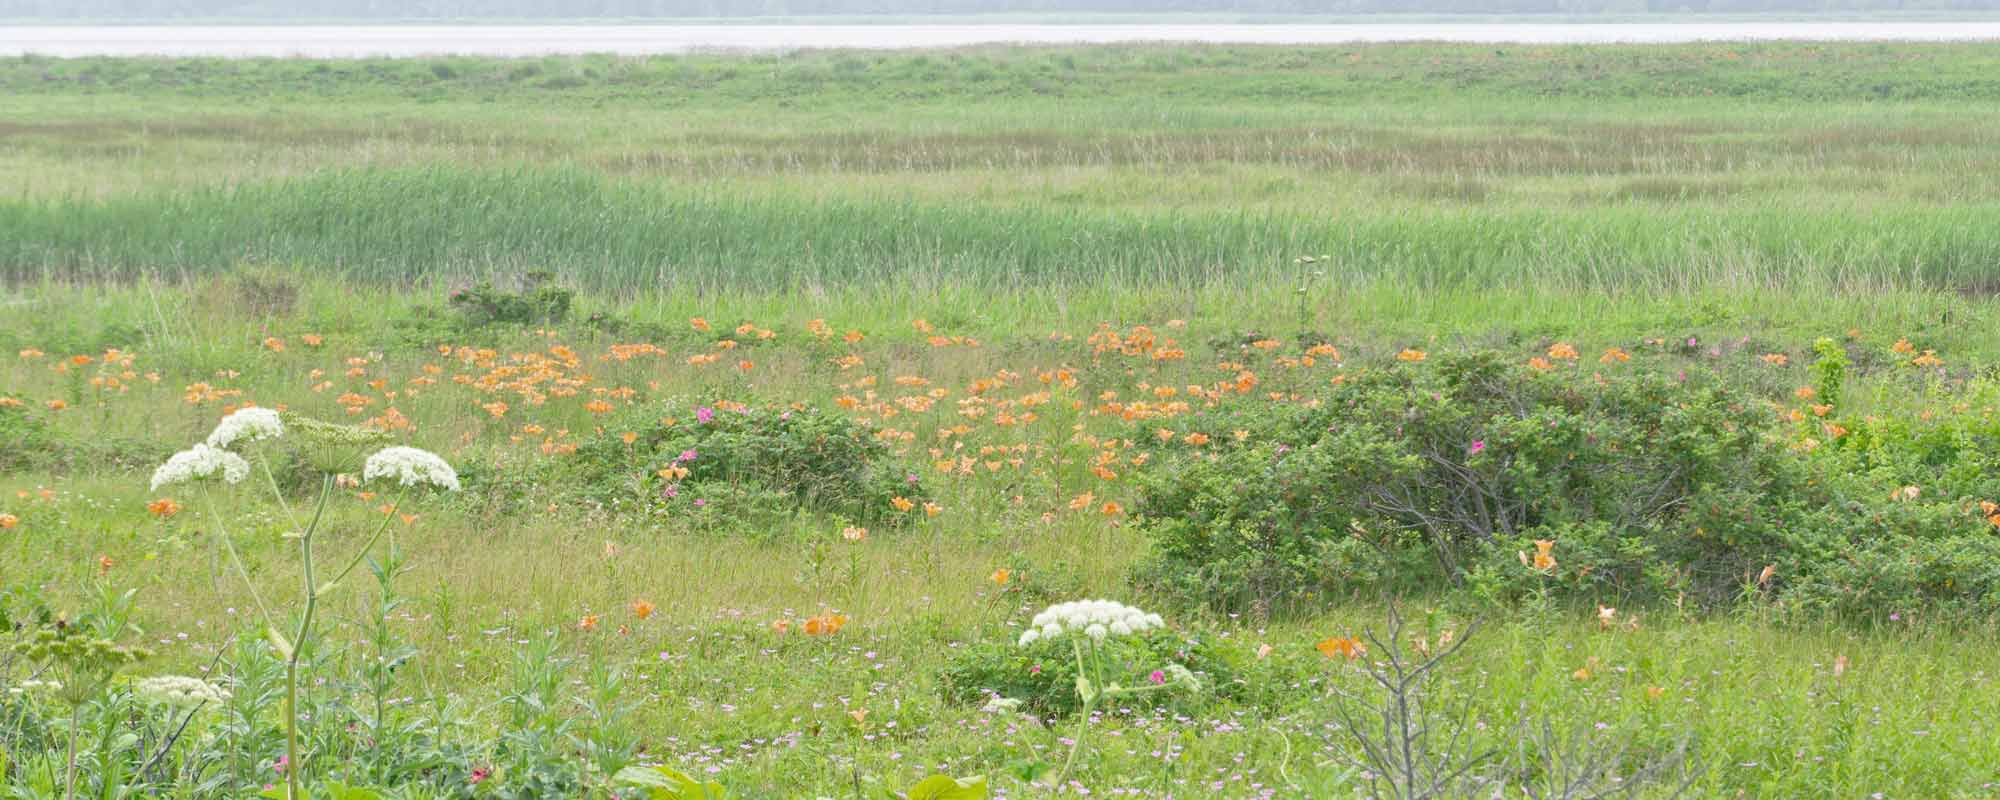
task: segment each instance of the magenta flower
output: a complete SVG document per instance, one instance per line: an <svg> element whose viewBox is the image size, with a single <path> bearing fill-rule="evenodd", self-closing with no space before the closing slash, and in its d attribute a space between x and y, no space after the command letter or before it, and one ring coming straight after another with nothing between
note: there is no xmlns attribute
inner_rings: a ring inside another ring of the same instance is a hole
<svg viewBox="0 0 2000 800"><path fill-rule="evenodd" d="M712 421L714 414L713 409L705 406L697 408L696 415L698 422L705 423Z"/></svg>
<svg viewBox="0 0 2000 800"><path fill-rule="evenodd" d="M1157 685L1163 685L1165 682L1165 675L1163 671L1156 669L1150 673L1148 677L1151 682Z"/></svg>
<svg viewBox="0 0 2000 800"><path fill-rule="evenodd" d="M1474 440L1471 444L1469 450L1469 454L1475 455L1481 452L1485 447L1485 442L1482 440Z"/></svg>

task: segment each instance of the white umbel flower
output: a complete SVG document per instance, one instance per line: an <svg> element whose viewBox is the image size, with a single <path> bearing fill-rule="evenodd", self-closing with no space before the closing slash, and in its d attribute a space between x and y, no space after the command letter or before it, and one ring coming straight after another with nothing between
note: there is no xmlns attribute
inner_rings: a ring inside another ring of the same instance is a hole
<svg viewBox="0 0 2000 800"><path fill-rule="evenodd" d="M175 454L156 470L151 479L151 489L156 491L163 487L220 474L224 481L231 484L240 482L249 475L250 466L242 457L224 450L199 442L193 448Z"/></svg>
<svg viewBox="0 0 2000 800"><path fill-rule="evenodd" d="M980 709L981 713L992 714L1007 714L1018 713L1024 702L1018 699L1002 697L996 695L988 700Z"/></svg>
<svg viewBox="0 0 2000 800"><path fill-rule="evenodd" d="M1020 638L1018 645L1025 647L1041 640L1060 638L1067 631L1078 631L1099 642L1110 637L1128 636L1164 626L1162 617L1115 601L1105 600L1084 600L1052 605L1032 618L1030 628Z"/></svg>
<svg viewBox="0 0 2000 800"><path fill-rule="evenodd" d="M221 421L207 439L205 443L214 448L227 448L239 441L248 442L280 437L285 432L278 411L255 407L246 407L227 416Z"/></svg>
<svg viewBox="0 0 2000 800"><path fill-rule="evenodd" d="M393 478L406 487L427 484L450 491L461 490L457 473L444 459L431 452L411 447L397 446L384 449L367 458L363 471L364 480L371 480L385 477Z"/></svg>
<svg viewBox="0 0 2000 800"><path fill-rule="evenodd" d="M190 707L207 703L220 704L229 699L229 692L202 679L186 676L169 675L141 679L134 686L135 693L149 701L181 707Z"/></svg>

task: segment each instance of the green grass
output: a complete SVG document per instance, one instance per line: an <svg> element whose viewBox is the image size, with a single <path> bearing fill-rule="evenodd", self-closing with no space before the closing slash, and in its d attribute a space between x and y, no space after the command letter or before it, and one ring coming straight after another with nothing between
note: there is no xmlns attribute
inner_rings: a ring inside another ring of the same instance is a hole
<svg viewBox="0 0 2000 800"><path fill-rule="evenodd" d="M154 456L200 438L226 403L247 400L345 419L334 397L353 390L409 416L408 440L494 475L542 464L541 437L618 430L570 398L494 420L449 378L407 394L427 363L465 370L398 328L467 283L547 268L582 292L570 325L478 332L450 342L521 354L574 346L595 388L631 387L648 397L832 407L867 374L891 397L896 376L921 376L954 393L932 412L883 421L917 434L901 451L926 464L972 381L1017 373L1006 398L1038 391L1037 373L1070 366L1125 394L1218 379L1219 342L1324 332L1357 364L1386 360L1402 348L1493 347L1525 359L1562 340L1586 352L1695 337L1747 383L1780 399L1804 382L1814 339L1848 336L1861 353L1844 400L1858 414L1952 413L1949 393L1888 362L1895 340L1939 351L1947 382L1988 375L2000 353L2000 160L2000 51L1981 45L1713 45L1664 47L994 48L922 53L390 61L5 59L0 74L0 396L19 396L75 457L0 474L0 511L22 521L0 536L0 584L88 610L99 587L139 590L136 620L163 655L146 673L197 670L251 628L243 592L218 569L205 503L155 521L144 484ZM952 656L1040 607L986 580L1011 564L1021 590L1131 599L1130 570L1148 546L1137 528L1065 510L1070 495L1001 471L943 483L936 522L848 545L836 520L804 514L751 536L594 508L551 485L510 504L491 498L427 504L398 541L413 559L393 629L421 651L395 686L410 712L449 718L458 742L425 796L448 796L507 746L508 697L540 667L561 668L556 715L582 736L632 734L648 757L715 774L749 798L846 795L856 778L901 786L928 772L986 773L1012 797L1043 795L1007 773L1024 761L1058 761L1056 733L944 700L938 674ZM1459 631L1478 612L1492 624L1447 671L1450 688L1494 744L1524 715L1568 731L1662 747L1687 735L1705 768L1693 794L1705 797L1987 797L2000 770L1992 620L1904 616L1836 624L1753 603L1731 613L1636 607L1637 631L1598 631L1589 608L1480 610L1453 596L1420 596L1405 605ZM1084 783L1172 796L1297 796L1339 776L1326 687L1359 679L1311 643L1381 623L1380 599L1367 596L1272 621L1172 609L1168 619L1239 660L1246 696L1179 719L1114 714ZM297 578L274 506L243 498L252 523L237 536L255 583L279 597ZM366 662L372 584L341 591L330 610L329 696ZM1098 325L1153 325L1198 354L1183 364L1126 368L1089 352ZM114 347L138 353L126 390L100 390L49 362ZM982 425L966 444L1059 449L1074 432L1054 410L1017 428ZM712 346L688 326L699 315L723 331L747 321L779 333L705 368L683 362ZM582 321L597 315L652 329L669 356L632 363L596 360L622 339ZM776 637L768 623L829 607L856 620L830 640ZM616 667L635 712L609 721L576 705ZM378 501L341 496L328 548L345 555ZM852 349L815 341L810 321L867 335ZM981 346L931 347L912 319ZM299 292L286 303L246 290L246 275ZM189 404L194 383L243 391L239 398ZM659 606L647 621L625 610L637 598ZM1114 421L1084 416L1086 431L1109 436ZM1130 501L1124 481L1098 491Z"/></svg>
<svg viewBox="0 0 2000 800"><path fill-rule="evenodd" d="M432 169L327 173L281 183L107 201L53 202L0 208L0 225L14 234L0 248L11 277L119 280L152 271L177 276L247 262L326 265L357 279L381 282L494 276L548 268L585 287L615 290L799 290L834 286L963 285L970 287L1250 283L1269 278L1296 254L1329 254L1342 281L1359 284L1390 281L1419 287L1539 285L1551 290L1623 289L1668 292L1719 286L1829 288L1988 286L1999 281L2000 230L1986 225L2000 205L1878 211L1617 209L1477 212L1417 209L1346 219L1217 210L1191 212L1009 207L959 202L816 200L774 194L747 198L603 179L583 173Z"/></svg>
<svg viewBox="0 0 2000 800"><path fill-rule="evenodd" d="M396 584L408 599L392 629L421 653L394 691L419 700L411 714L449 707L462 737L493 743L507 716L497 698L520 688L519 658L532 653L587 697L594 669L622 668L632 716L609 720L565 710L579 731L629 731L654 759L706 770L751 798L845 792L852 774L903 786L927 772L988 773L1013 796L1042 794L1005 775L1010 763L1060 760L1056 731L995 719L944 699L938 675L955 649L997 637L1036 601L994 592L988 573L1012 565L1018 585L1073 596L1129 596L1128 571L1147 546L1137 530L1062 511L1063 498L1003 476L943 483L937 522L908 531L880 530L859 546L837 539L838 521L806 515L758 536L716 535L684 520L635 517L564 502L553 485L508 508L489 499L417 504L422 520L397 534L413 566ZM1449 669L1447 691L1486 729L1474 741L1503 746L1513 720L1546 721L1568 736L1620 738L1657 750L1687 737L1704 767L1695 795L1984 797L1997 767L1990 621L1917 617L1833 625L1756 603L1726 615L1667 607L1622 609L1638 630L1601 632L1588 609L1477 609L1451 597L1407 598L1431 635L1484 613L1490 625ZM577 348L597 387L640 386L647 396L829 405L858 376L920 375L955 391L979 377L1072 364L1129 393L1132 382L1190 383L1214 372L1208 360L1125 376L1117 363L1093 366L1085 335L1121 310L1195 344L1253 324L1287 324L1289 292L1276 288L1253 298L1213 291L1175 298L1085 291L1062 301L997 291L871 304L869 295L837 292L791 305L733 292L706 299L668 291L634 301L587 294L580 309L672 326L667 358L627 364L597 360L616 341L579 326L473 334L462 343L530 353L560 342ZM197 381L244 391L240 399L344 418L331 397L380 377L401 388L432 362L466 368L400 339L392 324L441 294L360 287L329 278L299 280L291 307L254 310L236 278L202 277L184 286L35 285L8 296L0 383L37 406L78 386L47 360L115 345L137 351L131 390L100 392L83 384L71 409L35 412L65 441L133 442L172 449L203 434L223 401L188 404L182 388ZM162 655L144 673L193 671L223 651L250 612L243 591L216 564L202 495L179 493L190 509L165 522L146 515L145 466L91 461L0 476L0 510L23 520L1 537L7 587L33 587L64 609L89 609L98 586L139 590L135 620ZM1370 597L1271 622L1171 609L1176 627L1234 654L1246 695L1185 718L1113 715L1103 725L1116 733L1078 777L1093 789L1229 796L1336 781L1345 744L1329 733L1328 681L1350 686L1357 674L1311 650L1313 641L1380 625L1380 603ZM1801 354L1812 336L1866 324L1865 349L1908 335L1961 364L1978 336L1928 320L1933 300L1886 295L1791 310L1770 295L1771 320L1701 317L1701 307L1568 309L1581 347L1692 333L1721 342L1742 330L1759 342L1732 356L1779 388L1804 381L1803 355L1790 367L1759 366L1758 349ZM583 435L600 422L568 399L488 422L469 389L448 381L392 402L418 424L407 436L469 468L523 470L545 457L512 436L529 421ZM1449 291L1405 321L1389 294L1308 303L1309 327L1355 314L1356 332L1339 340L1351 359L1380 359L1432 331L1494 323L1448 307ZM710 349L678 333L695 314L728 328L743 319L780 331L775 344L747 349L758 368L746 379L680 364L682 354ZM237 545L266 596L285 598L295 569L273 507L231 492L253 514ZM329 689L362 663L374 588L364 580L337 594L329 610ZM853 625L828 642L773 635L767 623L826 606L853 616ZM804 328L821 316L836 330L862 329L865 369L838 371ZM356 547L376 502L340 496L326 550L341 555ZM1866 408L1895 409L1914 389L1892 375L1863 372L1849 388ZM1018 430L983 426L971 443L1055 443L1069 433L1057 415ZM985 339L977 349L927 347L911 328L910 317ZM911 456L954 416L890 423L924 432ZM637 598L658 604L656 616L638 621L624 606ZM346 359L373 354L366 376L345 378ZM1474 340L1533 354L1541 341ZM869 709L867 731L849 725L846 710ZM589 614L604 615L599 631L576 629ZM324 335L324 350L302 346L303 333ZM316 368L339 387L315 392ZM260 344L273 335L290 344L282 354ZM25 347L45 349L45 359L15 357ZM1545 322L1558 310L1516 312ZM1117 423L1085 419L1100 434Z"/></svg>

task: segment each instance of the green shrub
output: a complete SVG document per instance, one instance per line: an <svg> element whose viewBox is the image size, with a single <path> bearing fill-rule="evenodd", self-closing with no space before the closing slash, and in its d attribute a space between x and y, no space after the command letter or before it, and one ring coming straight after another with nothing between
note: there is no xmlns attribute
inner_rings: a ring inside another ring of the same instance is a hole
<svg viewBox="0 0 2000 800"><path fill-rule="evenodd" d="M1023 648L1010 641L981 641L953 651L942 672L942 689L948 700L977 706L996 696L1023 701L1021 711L1040 717L1073 715L1081 706L1076 687L1077 662L1067 640L1040 641ZM1117 669L1106 675L1107 680L1132 685L1143 683L1151 672L1172 664L1182 665L1197 676L1206 690L1198 694L1166 693L1154 696L1161 707L1192 712L1192 706L1233 697L1241 685L1236 679L1237 670L1224 650L1197 637L1184 637L1164 628L1130 636L1110 637L1104 642Z"/></svg>
<svg viewBox="0 0 2000 800"><path fill-rule="evenodd" d="M459 314L464 328L475 329L492 324L544 325L561 323L567 319L573 298L573 291L548 284L553 276L542 272L530 272L523 278L523 289L517 292L497 289L488 282L453 292L448 299L449 306Z"/></svg>
<svg viewBox="0 0 2000 800"><path fill-rule="evenodd" d="M917 473L896 459L871 429L843 415L810 408L719 409L664 403L641 410L637 418L648 421L631 428L637 437L628 445L621 434L603 433L583 443L562 468L574 471L586 491L608 505L634 501L651 510L701 516L726 503L729 510L712 515L731 524L755 527L773 522L772 516L804 511L833 515L862 524L897 524L922 512L898 510L892 501L899 497L917 505L929 498Z"/></svg>
<svg viewBox="0 0 2000 800"><path fill-rule="evenodd" d="M1184 430L1243 430L1245 438L1216 436L1205 449L1152 444L1169 466L1144 479L1138 512L1154 546L1138 580L1170 596L1231 610L1266 611L1339 593L1464 585L1486 601L1508 603L1530 596L1719 605L1755 596L1854 617L1927 607L1973 612L2000 608L2000 547L1985 503L2000 502L2000 425L1990 413L1843 420L1836 425L1812 413L1788 430L1783 408L1728 387L1741 383L1698 372L1674 376L1624 369L1535 371L1488 354L1466 354L1366 371L1307 406L1259 419L1224 410L1179 421ZM1841 354L1827 345L1815 370L1820 397L1839 393ZM2000 389L1979 382L1950 392L1957 402L1988 402ZM1551 564L1535 564L1536 541L1548 541Z"/></svg>
<svg viewBox="0 0 2000 800"><path fill-rule="evenodd" d="M1314 410L1293 415L1261 444L1192 459L1145 484L1140 509L1158 552L1146 578L1177 595L1205 597L1218 606L1259 610L1324 591L1363 586L1464 582L1500 554L1511 560L1523 541L1557 538L1572 561L1590 550L1582 586L1626 593L1663 593L1673 579L1656 567L1660 557L1706 574L1735 574L1742 565L1741 547L1683 534L1690 501L1713 492L1762 491L1785 478L1789 455L1767 443L1774 418L1764 404L1700 377L1680 379L1634 370L1609 370L1587 376L1566 368L1541 373L1489 353L1469 353L1368 371L1333 388Z"/></svg>

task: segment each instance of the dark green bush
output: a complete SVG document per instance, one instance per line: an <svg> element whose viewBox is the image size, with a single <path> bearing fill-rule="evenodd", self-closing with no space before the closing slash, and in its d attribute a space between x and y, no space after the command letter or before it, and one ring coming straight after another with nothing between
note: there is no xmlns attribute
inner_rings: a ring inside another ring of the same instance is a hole
<svg viewBox="0 0 2000 800"><path fill-rule="evenodd" d="M1081 708L1075 684L1077 663L1068 640L1041 641L1025 648L1008 641L981 641L953 651L942 673L943 692L948 700L977 706L996 696L1021 700L1023 712L1042 717L1069 715ZM1105 646L1117 668L1105 680L1131 686L1144 684L1150 672L1174 663L1186 668L1202 680L1202 693L1165 692L1119 703L1172 708L1185 711L1215 700L1232 698L1241 688L1230 654L1199 638L1182 636L1166 629L1155 629L1139 635L1107 638Z"/></svg>
<svg viewBox="0 0 2000 800"><path fill-rule="evenodd" d="M1634 598L1716 605L1752 595L1851 614L1927 606L2000 607L2000 558L1979 502L2000 500L2000 427L1990 415L1958 414L1950 421L1848 420L1844 435L1830 436L1814 414L1794 427L1774 403L1729 388L1738 384L1701 371L1674 376L1638 369L1536 371L1489 354L1466 354L1369 370L1328 390L1314 405L1260 418L1225 410L1179 420L1178 431L1249 431L1243 442L1221 435L1202 449L1154 445L1169 466L1144 479L1137 510L1154 547L1138 578L1153 589L1227 610L1265 611L1337 593L1455 586L1500 603L1536 594L1607 600ZM1534 568L1535 540L1552 541L1553 568ZM1838 377L1821 374L1822 392L1838 390Z"/></svg>
<svg viewBox="0 0 2000 800"><path fill-rule="evenodd" d="M628 445L618 434L604 433L583 443L563 468L581 473L577 479L604 502L635 501L653 509L692 515L726 502L730 510L713 514L736 525L769 522L758 516L805 511L828 514L862 524L897 524L923 512L899 510L892 503L897 496L919 505L929 497L917 473L896 459L871 429L843 415L809 408L729 410L678 405L656 405L638 412L635 440Z"/></svg>
<svg viewBox="0 0 2000 800"><path fill-rule="evenodd" d="M397 339L407 345L425 349L441 344L460 344L469 338L484 339L498 326L543 326L560 324L568 319L574 297L574 291L550 284L554 276L544 272L531 272L519 278L520 290L498 288L489 282L451 291L444 306L421 303L413 305L391 320Z"/></svg>
<svg viewBox="0 0 2000 800"><path fill-rule="evenodd" d="M1658 557L1732 575L1743 566L1733 548L1678 534L1691 499L1711 491L1759 491L1783 476L1787 454L1765 443L1774 418L1766 405L1707 380L1672 378L1634 369L1586 379L1564 369L1545 373L1507 363L1495 354L1473 353L1367 371L1331 389L1316 409L1291 415L1284 427L1249 439L1260 444L1191 460L1146 482L1139 509L1158 549L1148 579L1180 595L1206 597L1219 606L1260 610L1325 591L1363 586L1464 582L1494 552L1512 553L1519 542L1563 535L1565 548L1586 538L1602 547L1587 581L1622 591L1660 591L1668 577L1653 568ZM1238 423L1212 419L1216 429Z"/></svg>
<svg viewBox="0 0 2000 800"><path fill-rule="evenodd" d="M495 323L510 324L555 324L567 320L574 292L547 283L552 276L545 273L529 273L524 279L522 289L517 292L498 289L487 283L453 292L448 299L449 306L459 313L464 327L474 329Z"/></svg>

